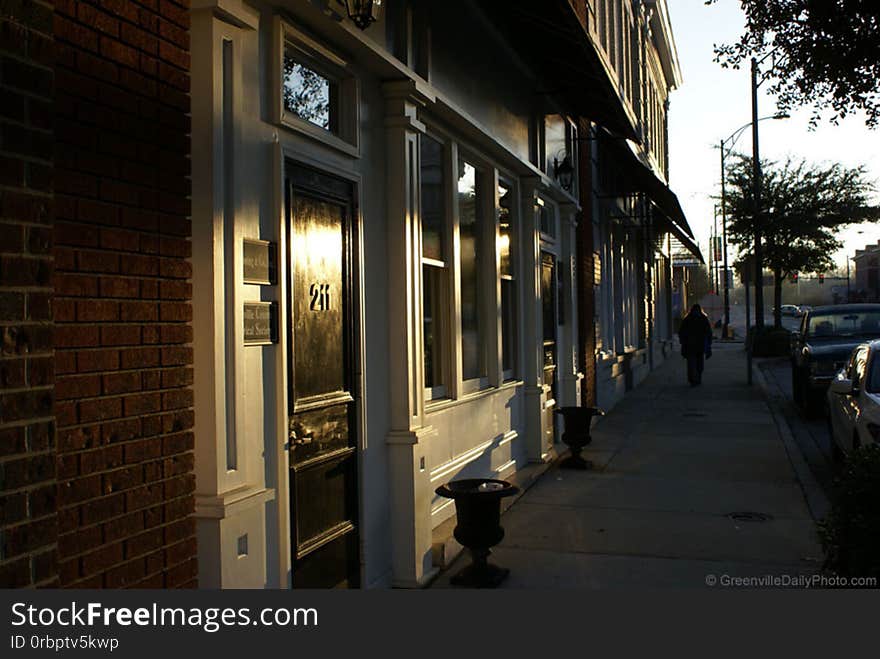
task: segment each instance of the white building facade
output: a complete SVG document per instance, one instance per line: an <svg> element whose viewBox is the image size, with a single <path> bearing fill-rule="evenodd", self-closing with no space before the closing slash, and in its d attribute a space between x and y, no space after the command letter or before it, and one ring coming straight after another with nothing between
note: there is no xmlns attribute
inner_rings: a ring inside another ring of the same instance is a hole
<svg viewBox="0 0 880 659"><path fill-rule="evenodd" d="M555 408L587 402L596 392L584 369L598 355L582 337L593 332L592 290L613 301L599 312L602 347L636 346L646 323L667 323L668 231L658 223L633 242L628 228L613 227L600 193L577 169L584 156L600 158L597 126L624 129L633 110L619 104L602 77L582 2L390 2L378 21L361 31L338 0L192 0L193 250L197 516L201 587L423 587L436 573L436 530L454 514L453 503L434 494L435 487L458 477L510 478L556 457ZM577 37L576 72L550 76L552 35L562 28ZM594 238L602 255L601 283L584 285L583 236ZM671 335L650 331L651 344L663 352ZM545 38L524 48L518 36L543 30ZM639 11L661 3L625 2ZM647 298L650 318L634 314ZM644 257L655 279L645 284ZM605 344L606 327L613 327L614 342Z"/></svg>
<svg viewBox="0 0 880 659"><path fill-rule="evenodd" d="M593 187L592 218L594 260L595 368L595 404L608 410L674 351L673 287L672 254L674 243L701 257L678 201L668 186L668 114L670 93L681 84L681 75L666 2L633 2L629 0L598 0L589 4L592 11L589 15L600 57L629 117L636 140L596 127L591 146Z"/></svg>

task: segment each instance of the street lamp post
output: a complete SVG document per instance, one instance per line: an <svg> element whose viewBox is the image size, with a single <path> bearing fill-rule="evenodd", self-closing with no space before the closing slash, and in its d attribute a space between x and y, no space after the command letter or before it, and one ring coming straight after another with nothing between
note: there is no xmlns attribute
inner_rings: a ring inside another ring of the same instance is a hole
<svg viewBox="0 0 880 659"><path fill-rule="evenodd" d="M729 333L730 311L729 288L729 269L728 258L726 213L723 201L722 203L721 213L722 217L722 237L723 259L724 295L724 324L722 332L722 337L726 339L731 338ZM722 170L722 199L724 198L725 192L725 177ZM723 148L722 150L722 169L723 167Z"/></svg>
<svg viewBox="0 0 880 659"><path fill-rule="evenodd" d="M716 249L718 238L718 229L717 222L718 218L716 205L714 210L713 219L713 234L711 244L711 250L713 269L713 286L715 295L719 295L719 279L718 270L719 266L718 259L718 255Z"/></svg>
<svg viewBox="0 0 880 659"><path fill-rule="evenodd" d="M726 178L725 167L725 140L721 140L720 146L721 168L721 208L723 243L723 256L725 276L724 283L724 323L722 333L723 338L730 338L730 329L729 331L730 318L729 285L727 276L728 266L728 258L726 210L726 195L725 182ZM736 132L727 139L732 139Z"/></svg>
<svg viewBox="0 0 880 659"><path fill-rule="evenodd" d="M729 329L730 319L729 288L727 274L729 266L728 255L726 210L726 168L725 163L726 157L731 151L736 142L742 134L744 130L754 125L756 121L752 121L735 130L730 136L721 140L719 145L721 170L721 206L723 250L724 284L724 321L723 336L729 337L730 333ZM789 115L781 113L758 118L758 122L770 119L788 119ZM747 322L746 330L747 334L750 324Z"/></svg>

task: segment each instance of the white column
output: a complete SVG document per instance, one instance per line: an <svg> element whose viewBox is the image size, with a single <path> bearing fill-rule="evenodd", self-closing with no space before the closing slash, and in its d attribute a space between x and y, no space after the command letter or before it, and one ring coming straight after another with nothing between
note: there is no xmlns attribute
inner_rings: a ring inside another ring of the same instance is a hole
<svg viewBox="0 0 880 659"><path fill-rule="evenodd" d="M625 253L623 247L623 233L617 225L611 225L609 233L611 246L611 256L613 272L612 314L611 319L614 335L614 349L617 354L623 354L625 345L625 328L626 318L624 309L625 305L624 289L625 275Z"/></svg>
<svg viewBox="0 0 880 659"><path fill-rule="evenodd" d="M536 178L524 178L520 180L521 230L522 295L521 299L522 319L522 375L525 386L525 419L527 456L530 462L543 462L546 457L546 446L543 407L546 398L543 383L543 331L541 297L541 280L540 241L535 192L540 180Z"/></svg>
<svg viewBox="0 0 880 659"><path fill-rule="evenodd" d="M389 326L391 350L389 356L391 429L386 439L389 447L392 539L392 584L401 587L417 587L424 584L437 571L432 566L431 491L425 444L435 434L431 426L424 426L424 370L421 255L420 194L418 140L425 127L417 118L419 108L427 100L409 80L384 83L386 140L386 174L389 288Z"/></svg>
<svg viewBox="0 0 880 659"><path fill-rule="evenodd" d="M255 10L240 6L235 12L224 10L214 0L197 0L192 11L192 58L193 300L194 359L195 459L196 489L195 498L200 586L208 588L264 588L267 579L266 505L276 494L266 487L265 475L254 458L264 449L262 436L252 437L245 432L243 378L241 225L242 219L241 196L244 174L241 168L245 54L244 46L255 42L260 19ZM249 550L243 554L239 550L245 543Z"/></svg>

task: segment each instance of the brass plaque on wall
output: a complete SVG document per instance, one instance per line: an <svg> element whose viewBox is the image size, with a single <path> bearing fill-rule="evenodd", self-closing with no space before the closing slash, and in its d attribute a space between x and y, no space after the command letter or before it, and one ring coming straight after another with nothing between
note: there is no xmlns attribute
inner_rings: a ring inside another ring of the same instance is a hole
<svg viewBox="0 0 880 659"><path fill-rule="evenodd" d="M243 283L249 284L272 285L276 284L276 244L271 242L251 239L243 239Z"/></svg>
<svg viewBox="0 0 880 659"><path fill-rule="evenodd" d="M248 302L243 304L243 332L245 345L264 345L277 343L277 307L275 302Z"/></svg>

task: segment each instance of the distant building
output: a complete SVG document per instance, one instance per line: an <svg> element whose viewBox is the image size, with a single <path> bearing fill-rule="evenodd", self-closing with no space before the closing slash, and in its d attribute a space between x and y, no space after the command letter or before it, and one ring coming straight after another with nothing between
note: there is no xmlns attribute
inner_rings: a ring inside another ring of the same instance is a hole
<svg viewBox="0 0 880 659"><path fill-rule="evenodd" d="M878 244L868 245L863 249L857 250L852 260L855 268L854 279L851 295L853 301L869 302L880 301L880 267L877 266L880 259L880 240Z"/></svg>

